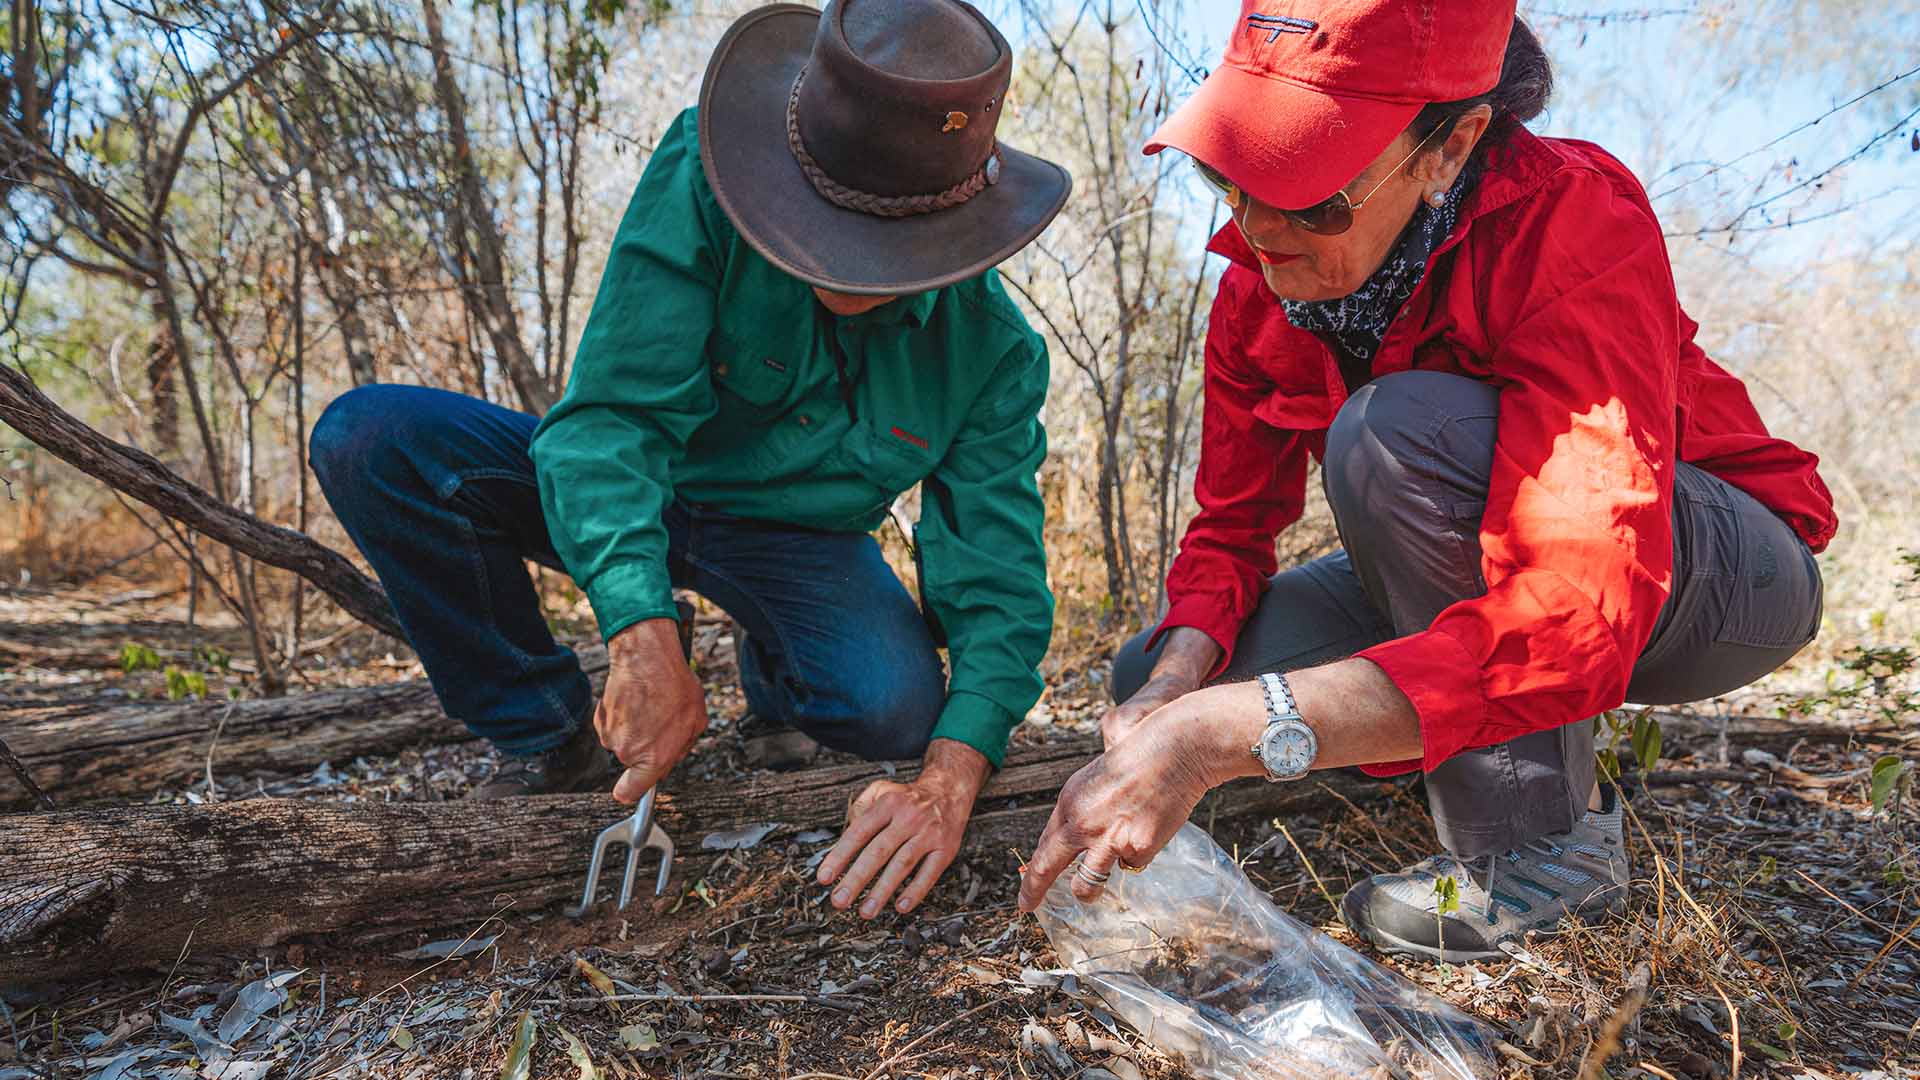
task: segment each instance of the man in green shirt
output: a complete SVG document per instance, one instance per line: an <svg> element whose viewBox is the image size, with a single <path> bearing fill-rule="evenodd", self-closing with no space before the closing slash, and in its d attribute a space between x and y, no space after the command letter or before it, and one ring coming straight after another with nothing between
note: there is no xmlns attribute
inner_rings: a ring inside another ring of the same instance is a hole
<svg viewBox="0 0 1920 1080"><path fill-rule="evenodd" d="M1066 199L1066 171L998 143L994 134L1011 75L1008 43L982 15L959 0L837 0L821 12L788 3L755 10L732 26L713 53L698 107L681 114L655 148L616 236L564 399L541 420L443 390L366 386L337 398L314 428L312 461L334 511L381 579L444 707L508 756L478 797L599 789L609 777L604 746L624 765L613 795L632 804L684 757L709 722L702 689L682 655L674 586L700 592L737 620L740 679L753 714L871 759L925 755L914 781L874 783L851 804L847 829L819 869L841 909L865 892L862 915L917 906L953 858L979 789L1043 686L1036 670L1052 629L1035 474L1046 445L1037 415L1049 380L1046 351L990 269L1038 235ZM565 569L586 592L610 651L609 678L597 704L573 654L550 636L523 559ZM923 496L914 537L924 612L885 563L872 536L897 496L920 483Z"/></svg>

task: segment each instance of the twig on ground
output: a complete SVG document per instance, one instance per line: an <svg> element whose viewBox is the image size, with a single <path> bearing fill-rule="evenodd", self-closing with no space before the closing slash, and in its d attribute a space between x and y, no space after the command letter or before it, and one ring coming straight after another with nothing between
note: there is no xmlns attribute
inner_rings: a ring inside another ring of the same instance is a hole
<svg viewBox="0 0 1920 1080"><path fill-rule="evenodd" d="M7 746L4 740L0 740L0 761L4 761L30 796L45 810L55 810L56 806L53 800L36 783L24 765Z"/></svg>
<svg viewBox="0 0 1920 1080"><path fill-rule="evenodd" d="M224 730L224 726L237 703L237 699L230 698L217 723L208 747L205 762L205 775L207 786L207 794L209 803L217 802L220 794L214 777L213 768L214 753L219 739Z"/></svg>
<svg viewBox="0 0 1920 1080"><path fill-rule="evenodd" d="M957 1023L989 1008L1006 1003L997 999L982 1004L937 1025L926 1033L910 1042L866 1074L861 1080L876 1080L894 1065L907 1057L909 1053L935 1035Z"/></svg>
<svg viewBox="0 0 1920 1080"><path fill-rule="evenodd" d="M1279 828L1282 834L1308 870L1321 894L1337 917L1340 909L1311 862L1285 825L1280 823Z"/></svg>
<svg viewBox="0 0 1920 1080"><path fill-rule="evenodd" d="M1643 962L1636 966L1627 981L1628 991L1618 1006L1603 1024L1581 1066L1578 1080L1593 1080L1603 1074L1605 1063L1621 1048L1621 1032L1638 1014L1645 1002L1651 978L1651 966Z"/></svg>
<svg viewBox="0 0 1920 1080"><path fill-rule="evenodd" d="M1716 984L1714 988L1716 993L1721 999L1728 1014L1731 1037L1731 1080L1739 1080L1740 1070L1743 1056L1741 1047L1739 1017L1738 1013L1723 989Z"/></svg>

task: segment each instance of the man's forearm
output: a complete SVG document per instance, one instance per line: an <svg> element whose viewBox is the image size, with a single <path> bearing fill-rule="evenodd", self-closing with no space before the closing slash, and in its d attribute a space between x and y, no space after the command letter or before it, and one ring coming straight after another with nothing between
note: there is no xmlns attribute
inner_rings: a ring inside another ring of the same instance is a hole
<svg viewBox="0 0 1920 1080"><path fill-rule="evenodd" d="M930 742L923 759L923 766L919 780L936 785L955 794L965 791L969 799L976 796L991 774L992 766L987 757L975 748L953 739L936 738Z"/></svg>

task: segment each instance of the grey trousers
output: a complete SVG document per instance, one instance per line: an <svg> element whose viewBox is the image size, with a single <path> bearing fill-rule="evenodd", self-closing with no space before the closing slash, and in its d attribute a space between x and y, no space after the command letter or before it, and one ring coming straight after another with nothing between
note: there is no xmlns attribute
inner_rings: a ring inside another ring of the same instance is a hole
<svg viewBox="0 0 1920 1080"><path fill-rule="evenodd" d="M1334 661L1385 640L1426 629L1441 609L1485 592L1478 531L1491 473L1498 409L1498 390L1474 379L1413 370L1385 376L1362 387L1340 411L1328 433L1323 481L1344 550L1276 574L1237 639L1232 663L1217 681L1230 682ZM1780 666L1813 639L1821 618L1822 584L1813 555L1798 535L1751 496L1683 462L1674 477L1674 587L1631 677L1627 700L1642 704L1668 704L1711 697L1743 686ZM1502 852L1545 835L1567 831L1584 811L1595 780L1595 724L1583 720L1452 757L1424 777L1440 844L1462 859ZM1147 681L1160 650L1144 648L1150 630L1131 639L1114 658L1111 688L1121 702Z"/></svg>

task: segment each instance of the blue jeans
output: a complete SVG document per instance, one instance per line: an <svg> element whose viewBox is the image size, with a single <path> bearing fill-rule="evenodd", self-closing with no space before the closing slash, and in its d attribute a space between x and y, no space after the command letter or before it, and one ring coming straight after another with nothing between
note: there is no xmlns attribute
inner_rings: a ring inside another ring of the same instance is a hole
<svg viewBox="0 0 1920 1080"><path fill-rule="evenodd" d="M322 414L311 434L311 463L336 516L380 580L446 712L511 755L533 754L562 744L593 713L593 692L572 651L553 640L523 558L564 572L548 535L529 447L538 419L453 392L412 386L370 385L342 394ZM923 753L945 699L945 673L926 621L869 534L825 532L729 515L710 508L678 503L667 514L669 578L717 604L741 625L746 639L737 643L741 686L754 713L801 729L825 745L872 759L911 758Z"/></svg>

